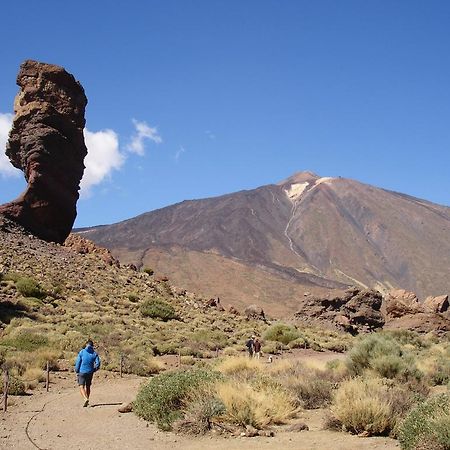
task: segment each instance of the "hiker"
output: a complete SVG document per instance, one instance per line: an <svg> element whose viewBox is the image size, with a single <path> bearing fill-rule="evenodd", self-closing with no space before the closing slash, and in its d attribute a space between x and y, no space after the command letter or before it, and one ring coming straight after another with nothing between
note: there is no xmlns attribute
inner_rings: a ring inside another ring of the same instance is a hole
<svg viewBox="0 0 450 450"><path fill-rule="evenodd" d="M93 341L89 339L86 344L85 348L80 351L77 357L75 365L75 371L77 374L77 379L81 394L85 401L82 407L86 407L89 405L89 401L91 386L93 375L100 367L100 358L94 349Z"/></svg>
<svg viewBox="0 0 450 450"><path fill-rule="evenodd" d="M256 338L253 345L254 347L254 354L253 356L257 359L259 359L261 355L261 343L258 338Z"/></svg>
<svg viewBox="0 0 450 450"><path fill-rule="evenodd" d="M254 342L255 336L251 336L249 340L246 343L247 350L249 354L250 359L251 358L253 357L254 349Z"/></svg>

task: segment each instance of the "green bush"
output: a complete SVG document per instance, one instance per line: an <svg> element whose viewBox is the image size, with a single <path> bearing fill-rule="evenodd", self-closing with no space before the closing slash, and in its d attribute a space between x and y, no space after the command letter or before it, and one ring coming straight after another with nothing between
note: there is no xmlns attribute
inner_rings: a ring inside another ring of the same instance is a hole
<svg viewBox="0 0 450 450"><path fill-rule="evenodd" d="M280 342L286 345L295 340L300 338L300 333L295 327L291 326L281 323L277 323L269 327L264 334L264 339L269 341L273 341Z"/></svg>
<svg viewBox="0 0 450 450"><path fill-rule="evenodd" d="M405 450L431 449L436 450L450 450L450 394L442 394L431 398L415 407L408 415L400 427L399 438L401 448Z"/></svg>
<svg viewBox="0 0 450 450"><path fill-rule="evenodd" d="M135 294L129 294L128 296L128 300L133 303L135 303L139 301L139 296Z"/></svg>
<svg viewBox="0 0 450 450"><path fill-rule="evenodd" d="M140 308L141 312L144 317L150 317L155 319L159 319L163 321L166 321L177 318L174 308L169 304L163 300L158 298L145 300Z"/></svg>
<svg viewBox="0 0 450 450"><path fill-rule="evenodd" d="M32 297L40 299L45 298L47 294L38 283L34 280L30 278L25 277L21 277L16 281L15 285L18 292L24 297Z"/></svg>
<svg viewBox="0 0 450 450"><path fill-rule="evenodd" d="M444 355L440 358L433 364L432 369L429 374L429 378L432 385L447 385L450 381L450 352L447 352L447 355Z"/></svg>
<svg viewBox="0 0 450 450"><path fill-rule="evenodd" d="M417 369L413 356L407 352L403 350L399 343L390 336L378 334L373 334L364 338L352 348L348 355L347 367L352 375L362 375L365 370L370 369L376 372L379 376L392 379L396 378L404 381L421 379L423 374Z"/></svg>
<svg viewBox="0 0 450 450"><path fill-rule="evenodd" d="M137 415L148 421L155 422L160 429L166 430L170 430L174 421L182 417L180 410L184 400L194 389L218 379L219 375L215 372L203 370L190 370L185 372L175 372L159 375L151 379L144 385L140 389L134 403L134 410Z"/></svg>
<svg viewBox="0 0 450 450"><path fill-rule="evenodd" d="M21 351L33 351L48 344L48 338L44 335L29 330L25 330L12 337L8 337L4 338L0 341L0 345L4 346L13 347Z"/></svg>
<svg viewBox="0 0 450 450"><path fill-rule="evenodd" d="M154 274L154 270L150 268L146 267L144 269L143 267L143 272L146 273L151 276L152 275Z"/></svg>

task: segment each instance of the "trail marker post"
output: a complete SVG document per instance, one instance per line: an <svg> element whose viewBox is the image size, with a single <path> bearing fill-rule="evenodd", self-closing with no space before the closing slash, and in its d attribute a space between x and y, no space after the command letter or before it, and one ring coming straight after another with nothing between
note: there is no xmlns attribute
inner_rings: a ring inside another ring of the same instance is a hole
<svg viewBox="0 0 450 450"><path fill-rule="evenodd" d="M46 389L47 393L49 391L50 377L50 368L49 361L47 361L46 366Z"/></svg>
<svg viewBox="0 0 450 450"><path fill-rule="evenodd" d="M3 400L4 400L3 407L3 411L6 412L7 410L8 397L9 381L9 373L7 368L5 368L4 371L4 375Z"/></svg>

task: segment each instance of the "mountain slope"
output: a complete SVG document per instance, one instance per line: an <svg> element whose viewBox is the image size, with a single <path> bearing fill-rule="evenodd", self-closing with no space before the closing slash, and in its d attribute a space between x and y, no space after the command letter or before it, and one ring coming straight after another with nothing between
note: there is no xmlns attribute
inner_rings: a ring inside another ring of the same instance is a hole
<svg viewBox="0 0 450 450"><path fill-rule="evenodd" d="M287 310L294 310L299 296L307 291L315 294L343 288L350 284L387 289L401 287L415 291L421 296L450 292L450 282L447 275L450 264L450 208L342 178L321 178L309 172L301 172L278 184L208 199L187 201L142 215L117 224L82 230L84 236L109 249L123 261L149 266L168 275L176 282L212 295L224 295L228 301L242 304L261 301L268 305L285 305ZM226 274L232 264L236 266L235 284ZM245 294L252 280L258 287ZM267 293L274 282L278 287L277 292Z"/></svg>

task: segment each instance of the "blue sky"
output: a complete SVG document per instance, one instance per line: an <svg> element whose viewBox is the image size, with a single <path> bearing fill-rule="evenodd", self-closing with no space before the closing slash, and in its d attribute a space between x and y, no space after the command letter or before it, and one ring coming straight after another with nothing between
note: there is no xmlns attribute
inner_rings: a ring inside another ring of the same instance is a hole
<svg viewBox="0 0 450 450"><path fill-rule="evenodd" d="M0 137L5 141L16 89L15 80L20 63L26 58L62 65L83 84L89 101L87 112L88 146L92 155L78 208L77 227L114 222L187 199L203 198L277 182L300 170L311 170L323 176L342 176L450 206L450 1L381 0L355 1L184 0L144 1L2 1L0 6L3 22L0 31ZM23 177L12 173L4 160L0 160L0 204L14 198L25 188Z"/></svg>

